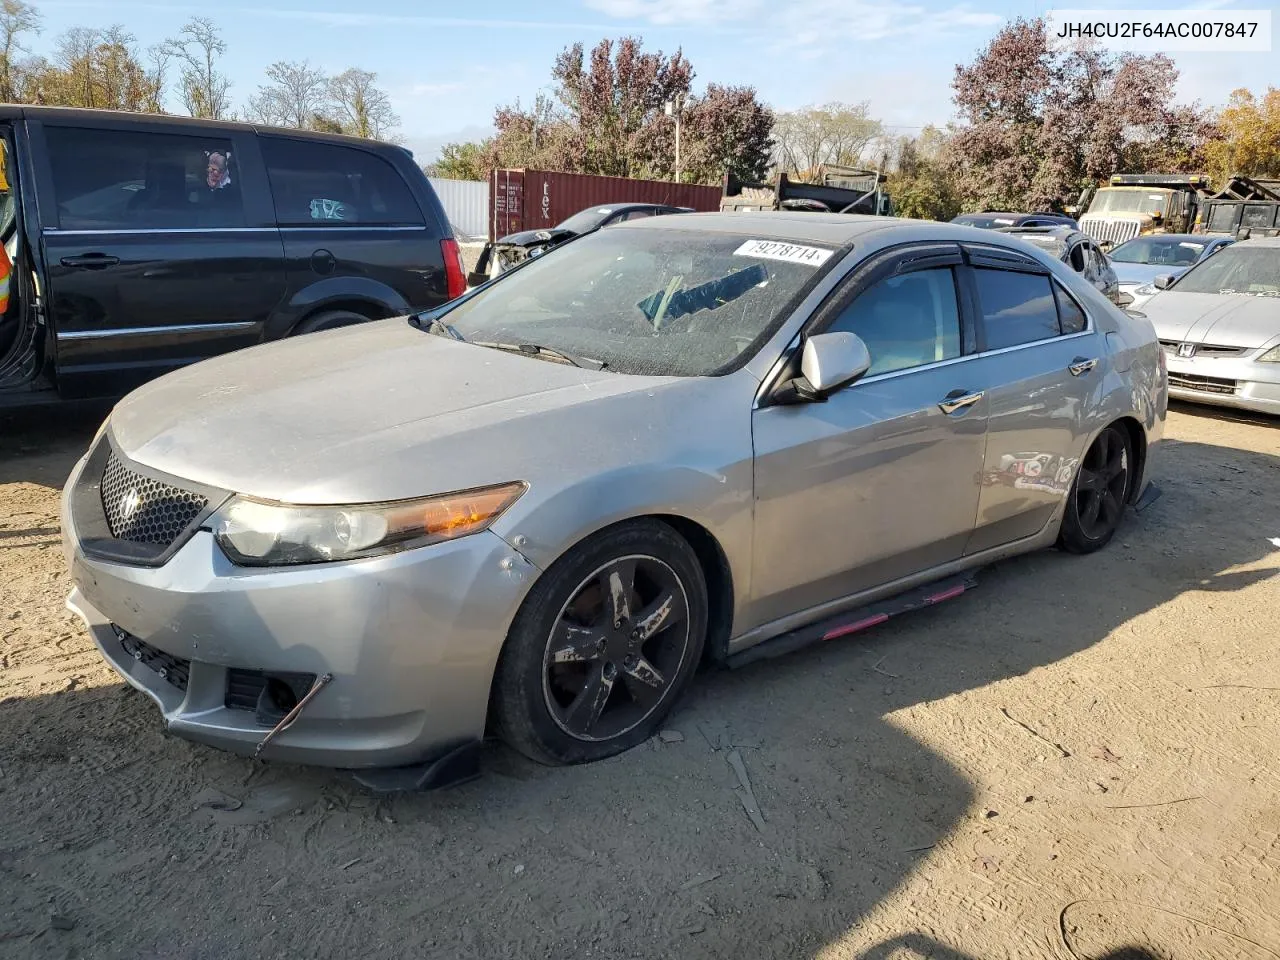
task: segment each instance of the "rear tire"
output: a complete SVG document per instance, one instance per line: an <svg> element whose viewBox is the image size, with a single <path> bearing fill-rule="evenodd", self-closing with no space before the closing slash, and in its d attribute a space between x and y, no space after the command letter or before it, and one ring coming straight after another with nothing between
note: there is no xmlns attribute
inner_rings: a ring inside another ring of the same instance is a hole
<svg viewBox="0 0 1280 960"><path fill-rule="evenodd" d="M306 318L297 325L291 335L299 335L344 327L369 322L370 318L354 311L346 310L333 310L321 312Z"/></svg>
<svg viewBox="0 0 1280 960"><path fill-rule="evenodd" d="M538 580L517 615L499 660L493 690L492 714L498 734L517 751L538 762L556 765L594 761L625 751L655 734L693 677L702 655L708 620L707 587L697 557L687 542L665 523L647 519L627 523L598 534L572 549Z"/></svg>
<svg viewBox="0 0 1280 960"><path fill-rule="evenodd" d="M1067 552L1078 554L1092 553L1107 545L1120 525L1135 481L1134 460L1130 437L1124 429L1112 423L1098 435L1082 460L1065 505L1058 545Z"/></svg>

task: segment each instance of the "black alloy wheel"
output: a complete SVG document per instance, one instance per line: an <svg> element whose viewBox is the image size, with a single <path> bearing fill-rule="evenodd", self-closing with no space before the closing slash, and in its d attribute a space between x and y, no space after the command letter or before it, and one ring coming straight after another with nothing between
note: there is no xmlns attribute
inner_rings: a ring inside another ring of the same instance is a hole
<svg viewBox="0 0 1280 960"><path fill-rule="evenodd" d="M1100 548L1110 541L1122 519L1133 481L1132 459L1129 438L1119 426L1111 425L1104 429L1089 448L1080 466L1070 493L1060 538L1060 545L1071 552L1086 553Z"/></svg>
<svg viewBox="0 0 1280 960"><path fill-rule="evenodd" d="M548 638L543 677L545 703L556 724L570 736L587 741L608 740L626 733L646 720L665 698L689 651L689 602L683 583L670 566L653 556L632 555L612 560L583 579L562 609Z"/></svg>
<svg viewBox="0 0 1280 960"><path fill-rule="evenodd" d="M671 525L654 517L624 522L587 538L550 566L533 585L515 617L498 660L489 709L492 727L509 745L536 761L552 764L587 762L618 754L656 734L694 676L702 657L708 628L708 586L696 552Z"/></svg>

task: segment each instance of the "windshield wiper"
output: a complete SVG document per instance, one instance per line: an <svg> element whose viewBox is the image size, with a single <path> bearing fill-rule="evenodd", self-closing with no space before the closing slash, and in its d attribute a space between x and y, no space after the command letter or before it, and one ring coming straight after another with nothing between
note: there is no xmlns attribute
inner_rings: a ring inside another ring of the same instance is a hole
<svg viewBox="0 0 1280 960"><path fill-rule="evenodd" d="M593 370L603 370L606 365L603 361L573 355L557 349L541 345L528 343L506 343L490 341L468 341L472 344L508 352L518 352L531 356L545 358L553 361L566 363L575 367Z"/></svg>
<svg viewBox="0 0 1280 960"><path fill-rule="evenodd" d="M464 336L452 325L447 323L437 316L430 314L424 313L416 315L413 319L415 325L426 332L436 335L444 336L462 342L467 342Z"/></svg>

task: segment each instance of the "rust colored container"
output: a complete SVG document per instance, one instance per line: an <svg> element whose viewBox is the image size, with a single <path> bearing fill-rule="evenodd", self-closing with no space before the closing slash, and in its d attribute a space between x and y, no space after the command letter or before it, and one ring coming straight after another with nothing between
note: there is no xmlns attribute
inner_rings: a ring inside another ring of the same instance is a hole
<svg viewBox="0 0 1280 960"><path fill-rule="evenodd" d="M658 203L686 207L705 212L718 211L722 190L721 186L707 186L658 181L520 169L500 169L492 171L490 179L490 214L489 237L490 241L521 231L554 227L574 214L591 207L614 203Z"/></svg>

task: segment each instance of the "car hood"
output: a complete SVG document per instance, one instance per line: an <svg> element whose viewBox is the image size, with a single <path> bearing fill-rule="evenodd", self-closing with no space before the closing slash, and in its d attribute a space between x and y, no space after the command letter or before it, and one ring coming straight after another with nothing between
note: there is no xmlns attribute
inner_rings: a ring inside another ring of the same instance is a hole
<svg viewBox="0 0 1280 960"><path fill-rule="evenodd" d="M1119 262L1112 260L1112 266L1120 284L1125 285L1140 285L1152 282L1158 276L1164 275L1179 276L1189 268L1185 266L1155 265Z"/></svg>
<svg viewBox="0 0 1280 960"><path fill-rule="evenodd" d="M1145 302L1143 310L1154 324L1159 338L1165 340L1187 341L1245 348L1258 348L1280 334L1280 299L1242 295L1179 292L1175 289L1161 292Z"/></svg>
<svg viewBox="0 0 1280 960"><path fill-rule="evenodd" d="M467 344L419 331L401 318L299 337L223 356L171 373L140 388L117 405L110 418L112 442L130 460L176 477L252 496L293 503L343 503L394 500L526 478L530 470L553 459L561 465L587 463L591 430L610 430L610 413L652 429L651 419L678 415L654 396L692 381L599 372ZM609 410L606 403L628 397L640 412Z"/></svg>
<svg viewBox="0 0 1280 960"><path fill-rule="evenodd" d="M527 247L550 243L560 243L578 235L575 231L557 228L532 230L514 233L503 237L496 242L500 245Z"/></svg>

